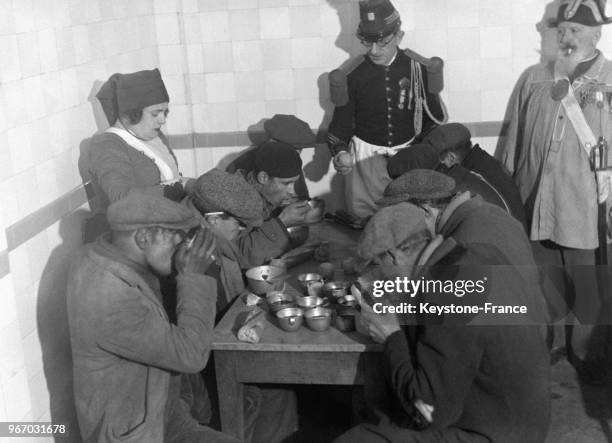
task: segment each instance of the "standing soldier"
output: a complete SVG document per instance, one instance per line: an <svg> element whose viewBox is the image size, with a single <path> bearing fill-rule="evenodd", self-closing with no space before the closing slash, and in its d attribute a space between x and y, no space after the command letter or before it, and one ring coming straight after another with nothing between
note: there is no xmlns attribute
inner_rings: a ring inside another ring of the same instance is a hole
<svg viewBox="0 0 612 443"><path fill-rule="evenodd" d="M328 143L336 171L346 176L346 203L348 212L360 217L368 217L377 210L375 202L380 199L387 184L391 181L386 170L387 158L410 144L418 134L446 121L446 110L439 94L443 88L442 71L443 61L438 58L427 59L409 50L399 50L398 46L404 35L399 14L389 0L360 0L360 22L357 32L358 37L367 50L365 56L359 58L355 67L347 74L340 70L330 72L330 87L332 100L336 106L329 128Z"/></svg>

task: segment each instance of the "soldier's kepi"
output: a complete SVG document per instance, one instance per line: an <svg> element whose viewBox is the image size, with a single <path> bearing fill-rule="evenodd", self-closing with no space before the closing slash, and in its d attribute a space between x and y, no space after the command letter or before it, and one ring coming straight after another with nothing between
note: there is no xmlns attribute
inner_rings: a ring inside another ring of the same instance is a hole
<svg viewBox="0 0 612 443"><path fill-rule="evenodd" d="M403 36L400 14L389 0L363 0L359 2L360 20L356 35L367 51L365 55L352 60L340 69L332 71L329 76L331 98L336 107L329 127L328 144L336 171L346 176L345 188L346 206L348 212L358 217L369 217L378 209L375 202L380 199L387 184L391 181L386 168L387 159L411 144L420 133L446 121L447 117L446 109L439 95L443 87L442 60L436 57L428 59L408 49L402 51L398 48Z"/></svg>

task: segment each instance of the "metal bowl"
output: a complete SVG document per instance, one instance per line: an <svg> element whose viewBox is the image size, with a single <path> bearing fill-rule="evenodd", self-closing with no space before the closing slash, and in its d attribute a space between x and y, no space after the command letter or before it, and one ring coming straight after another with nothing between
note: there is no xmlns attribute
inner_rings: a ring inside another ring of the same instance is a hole
<svg viewBox="0 0 612 443"><path fill-rule="evenodd" d="M342 307L337 309L336 314L334 320L334 325L339 331L346 332L355 331L355 320L356 310L352 307Z"/></svg>
<svg viewBox="0 0 612 443"><path fill-rule="evenodd" d="M271 312L275 313L279 312L281 310L289 308L297 308L297 307L296 303L291 300L281 300L270 304L269 304Z"/></svg>
<svg viewBox="0 0 612 443"><path fill-rule="evenodd" d="M308 296L298 297L296 300L298 306L302 308L307 309L314 308L323 304L324 300L322 298L315 295L310 295Z"/></svg>
<svg viewBox="0 0 612 443"><path fill-rule="evenodd" d="M333 263L329 262L323 262L318 266L318 270L319 274L324 278L322 279L328 280L332 279L335 271L335 266Z"/></svg>
<svg viewBox="0 0 612 443"><path fill-rule="evenodd" d="M305 214L304 221L307 223L316 223L320 222L323 218L325 211L325 201L320 199L315 198L308 201L309 207L310 205L310 210Z"/></svg>
<svg viewBox="0 0 612 443"><path fill-rule="evenodd" d="M331 309L322 307L316 307L305 312L304 316L307 324L310 329L321 332L326 330L330 327L331 321Z"/></svg>
<svg viewBox="0 0 612 443"><path fill-rule="evenodd" d="M302 310L298 308L293 307L291 308L286 308L279 310L276 314L280 327L284 330L290 332L296 331L301 326L303 322L304 314Z"/></svg>
<svg viewBox="0 0 612 443"><path fill-rule="evenodd" d="M342 296L337 299L338 304L344 307L344 306L349 307L353 307L358 304L357 298L351 294L347 294L343 296Z"/></svg>
<svg viewBox="0 0 612 443"><path fill-rule="evenodd" d="M323 291L324 295L330 299L330 301L335 302L338 298L343 296L347 294L347 291L349 286L348 282L344 281L335 281L326 283L323 287Z"/></svg>
<svg viewBox="0 0 612 443"><path fill-rule="evenodd" d="M290 243L292 248L296 248L304 244L308 238L309 234L309 227L306 225L300 225L296 226L292 226L286 229L290 238Z"/></svg>
<svg viewBox="0 0 612 443"><path fill-rule="evenodd" d="M315 282L321 282L322 278L320 274L314 273L304 273L299 275L298 274L297 279L300 284L304 289L308 289L309 285Z"/></svg>
<svg viewBox="0 0 612 443"><path fill-rule="evenodd" d="M287 277L285 270L281 268L273 266L257 266L246 271L246 277L250 291L258 295L261 295L273 291L282 290L284 286L284 283Z"/></svg>
<svg viewBox="0 0 612 443"><path fill-rule="evenodd" d="M271 291L266 295L266 299L270 308L273 313L275 313L282 309L290 307L296 307L296 304L291 296L281 291Z"/></svg>

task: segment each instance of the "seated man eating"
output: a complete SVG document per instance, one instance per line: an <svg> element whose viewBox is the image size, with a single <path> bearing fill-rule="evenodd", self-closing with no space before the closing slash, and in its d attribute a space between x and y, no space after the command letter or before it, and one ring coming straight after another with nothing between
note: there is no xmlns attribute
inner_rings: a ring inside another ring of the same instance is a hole
<svg viewBox="0 0 612 443"><path fill-rule="evenodd" d="M371 421L351 429L336 440L340 443L415 442L544 442L549 422L550 404L548 355L540 327L531 325L466 324L463 317L453 318L450 314L434 320L419 312L400 317L394 313L377 313L361 299L361 314L358 319L374 340L384 344L383 359L384 377L387 389ZM529 309L537 309L537 300L530 296L529 284L508 266L507 258L493 245L481 243L463 244L452 238L432 237L427 225L423 209L409 203L401 203L382 209L374 215L365 229L359 247L360 256L378 261L383 278L390 280L400 277L431 280L449 278L448 269L455 269L457 281L465 276L463 271L477 267L486 269L493 265L503 265L506 272L493 274L502 279L488 289L492 298L518 297ZM426 297L441 304L452 295L442 293L430 294ZM402 297L402 301L419 300L421 293L416 298ZM411 324L405 330L400 324Z"/></svg>
<svg viewBox="0 0 612 443"><path fill-rule="evenodd" d="M263 213L264 224L257 230L246 232L237 239L239 249L249 263L249 267L261 265L273 258L276 258L291 248L290 239L286 228L304 223L306 215L311 208L307 201L297 201L297 196L294 187L301 173L302 162L297 152L289 145L275 141L269 141L257 148L255 156L255 169L249 172L242 170L238 171L246 180L261 196L264 202Z"/></svg>
<svg viewBox="0 0 612 443"><path fill-rule="evenodd" d="M184 241L187 231L198 226L199 221L192 211L164 197L133 190L124 198L112 204L106 214L112 232L84 247L71 268L67 291L68 318L73 361L75 404L82 441L110 442L119 441L166 442L235 442L235 439L201 425L191 416L179 397L180 373L197 373L203 369L209 358L215 313L216 283L210 275L213 262L214 238L210 230L201 230L188 242ZM175 270L177 274L177 324L172 324L165 312L158 278L169 276Z"/></svg>

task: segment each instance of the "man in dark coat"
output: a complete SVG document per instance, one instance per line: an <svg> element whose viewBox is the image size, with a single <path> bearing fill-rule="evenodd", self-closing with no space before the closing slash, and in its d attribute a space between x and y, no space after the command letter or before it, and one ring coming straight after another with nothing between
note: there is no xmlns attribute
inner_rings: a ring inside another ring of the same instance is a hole
<svg viewBox="0 0 612 443"><path fill-rule="evenodd" d="M532 325L466 325L461 318L443 318L433 323L419 314L399 317L395 314L377 313L362 299L360 320L374 340L384 344L383 360L384 374L388 390L387 404L379 404L374 419L350 430L338 439L337 443L416 442L543 442L548 428L550 405L548 358L540 328ZM400 277L434 280L448 278L448 269L456 269L455 282L468 276L464 271L475 266L485 271L498 265L511 270L510 262L496 247L483 243L462 244L451 237L431 239L422 208L406 203L401 203L381 210L370 219L360 242L359 255L379 262L384 278L391 280ZM496 278L489 281L489 298L505 298L523 304L529 309L537 309L535 300L525 296L529 291L529 285L516 273L493 273ZM453 295L429 293L428 300L443 300ZM401 323L413 325L402 330Z"/></svg>
<svg viewBox="0 0 612 443"><path fill-rule="evenodd" d="M432 146L428 144L417 144L407 148L403 149L394 156L389 159L387 169L390 177L394 179L411 170L416 169L435 169L451 177L455 182L456 186L455 191L460 192L468 191L473 195L479 195L487 202L496 205L512 215L511 202L505 199L503 194L498 191L491 183L487 181L479 174L469 170L461 165L456 164L449 168L440 162L437 150Z"/></svg>
<svg viewBox="0 0 612 443"><path fill-rule="evenodd" d="M385 206L408 201L425 209L427 222L432 235L439 234L445 237L451 236L460 243L467 245L474 243L484 243L495 247L515 266L522 279L533 289L532 293L547 318L566 309L565 302L550 280L540 273L534 259L530 243L522 225L502 209L484 201L480 196L473 196L468 192L456 194L455 183L451 178L439 172L430 170L412 170L395 179L385 190L385 196L378 204Z"/></svg>
<svg viewBox="0 0 612 443"><path fill-rule="evenodd" d="M455 165L459 165L475 174L494 189L501 197L507 205L512 216L518 220L526 227L526 220L525 209L518 189L509 173L503 165L476 144L472 144L470 131L463 125L459 123L451 123L436 127L424 137L423 143L429 144L437 150L440 161L445 167L452 170Z"/></svg>

